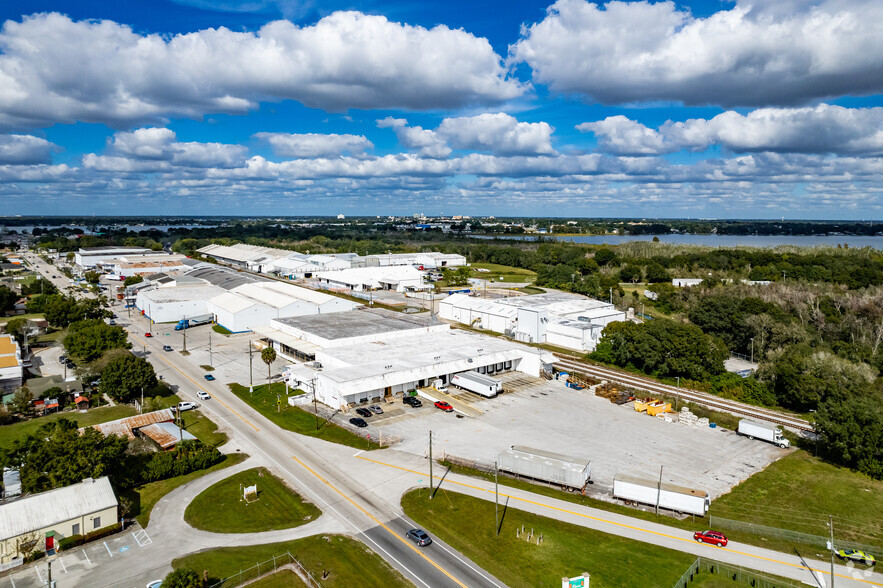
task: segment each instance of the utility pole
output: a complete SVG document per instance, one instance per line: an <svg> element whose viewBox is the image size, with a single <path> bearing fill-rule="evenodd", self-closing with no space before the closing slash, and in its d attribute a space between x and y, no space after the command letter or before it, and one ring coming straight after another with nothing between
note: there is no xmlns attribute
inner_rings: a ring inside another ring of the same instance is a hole
<svg viewBox="0 0 883 588"><path fill-rule="evenodd" d="M609 303L612 304L612 287L610 287L609 292Z"/></svg>
<svg viewBox="0 0 883 588"><path fill-rule="evenodd" d="M499 504L498 470L498 464L496 460L494 467L495 483L495 532L498 537L500 526L499 521L498 502Z"/></svg>
<svg viewBox="0 0 883 588"><path fill-rule="evenodd" d="M144 394L144 389L142 385L141 390L141 399L140 410L139 414L143 414Z"/></svg>
<svg viewBox="0 0 883 588"><path fill-rule="evenodd" d="M659 505L661 498L661 486L662 482L663 466L660 466L660 474L658 483L657 494L657 498L655 508L655 514L658 515L659 513Z"/></svg>
<svg viewBox="0 0 883 588"><path fill-rule="evenodd" d="M249 390L251 395L253 393L252 360L253 358L252 353L253 349L252 342L250 339L249 344L249 375L250 383Z"/></svg>
<svg viewBox="0 0 883 588"><path fill-rule="evenodd" d="M183 442L182 424L180 414L180 408L176 406L175 408L176 410L176 419L178 423L179 431L179 440Z"/></svg>
<svg viewBox="0 0 883 588"><path fill-rule="evenodd" d="M314 377L311 381L311 386L313 394L314 413L316 418L316 430L319 431L319 417L317 408L317 404L316 385L317 379Z"/></svg>
<svg viewBox="0 0 883 588"><path fill-rule="evenodd" d="M429 498L431 501L433 494L433 474L432 451L432 432L430 429L429 434L429 481L430 491Z"/></svg>
<svg viewBox="0 0 883 588"><path fill-rule="evenodd" d="M54 587L53 586L51 567L51 560L47 562L48 566L48 581L47 586L50 588Z"/></svg>
<svg viewBox="0 0 883 588"><path fill-rule="evenodd" d="M677 381L676 404L676 412L679 408L679 385L680 377L676 375Z"/></svg>
<svg viewBox="0 0 883 588"><path fill-rule="evenodd" d="M751 343L751 351L750 360L752 364L753 362L753 346L754 338L752 337L750 341Z"/></svg>
<svg viewBox="0 0 883 588"><path fill-rule="evenodd" d="M212 348L211 334L212 330L209 330L209 345L210 363L210 367L213 367Z"/></svg>
<svg viewBox="0 0 883 588"><path fill-rule="evenodd" d="M182 330L183 336L183 351L185 352L187 351L186 344L186 338L187 326L186 324Z"/></svg>
<svg viewBox="0 0 883 588"><path fill-rule="evenodd" d="M151 314L151 307L149 303L148 306L148 317L149 331L152 336L152 324L153 322Z"/></svg>
<svg viewBox="0 0 883 588"><path fill-rule="evenodd" d="M835 550L834 545L833 522L833 516L829 514L830 545L831 571L831 588L834 588L834 556Z"/></svg>

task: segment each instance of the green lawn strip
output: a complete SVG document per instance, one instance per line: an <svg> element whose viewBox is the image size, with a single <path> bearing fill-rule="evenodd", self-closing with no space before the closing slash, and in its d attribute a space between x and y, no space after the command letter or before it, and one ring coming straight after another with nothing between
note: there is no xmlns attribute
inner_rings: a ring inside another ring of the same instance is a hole
<svg viewBox="0 0 883 588"><path fill-rule="evenodd" d="M255 582L248 585L252 588L285 588L306 586L300 578L292 570L283 570Z"/></svg>
<svg viewBox="0 0 883 588"><path fill-rule="evenodd" d="M491 502L448 491L439 492L432 501L428 500L428 489L419 489L403 495L402 505L406 513L431 534L436 535L479 564L507 585L528 587L557 585L561 577L590 573L592 587L658 586L667 588L676 582L696 558L690 555L517 510L511 503L506 509L499 536L495 536L495 505ZM525 533L534 532L530 543L515 533L523 528ZM537 546L537 538L541 533L543 542Z"/></svg>
<svg viewBox="0 0 883 588"><path fill-rule="evenodd" d="M204 415L199 410L193 411L185 411L181 413L182 418L184 422L184 428L205 444L217 447L222 445L228 441L228 434L218 431L218 425Z"/></svg>
<svg viewBox="0 0 883 588"><path fill-rule="evenodd" d="M287 404L284 384L280 383L267 384L255 386L253 394L249 393L248 387L237 384L229 384L230 389L240 398L281 428L328 441L360 449L376 449L378 445L332 423L326 422L320 417L318 431L316 416L297 407L293 407ZM294 394L304 392L288 389ZM281 401L277 408L277 395Z"/></svg>
<svg viewBox="0 0 883 588"><path fill-rule="evenodd" d="M223 461L206 469L190 473L185 475L149 483L133 488L122 493L123 496L132 501L132 508L128 516L134 516L144 529L148 526L151 510L160 499L173 490L195 479L215 471L238 464L247 459L248 455L240 453L227 455Z"/></svg>
<svg viewBox="0 0 883 588"><path fill-rule="evenodd" d="M354 586L375 586L379 587L412 586L408 581L378 556L361 543L348 537L336 535L318 535L293 541L252 546L217 548L189 555L173 560L172 565L175 569L185 567L196 571L202 577L203 570L207 570L211 582L226 578L276 557L289 553L299 561L316 580L320 581L323 587L335 587L350 588ZM322 579L323 571L328 573L328 578Z"/></svg>
<svg viewBox="0 0 883 588"><path fill-rule="evenodd" d="M471 263L473 277L497 281L501 276L505 282L533 282L536 277L536 272L527 269L489 263ZM476 271L478 268L491 270L488 272L480 272Z"/></svg>
<svg viewBox="0 0 883 588"><path fill-rule="evenodd" d="M185 521L196 529L220 533L249 533L291 528L299 526L317 518L322 512L312 504L304 501L299 495L264 468L253 468L235 474L216 483L195 497L187 507L184 516ZM247 502L243 500L242 488L257 485L257 497Z"/></svg>
<svg viewBox="0 0 883 588"><path fill-rule="evenodd" d="M83 413L76 411L68 411L56 413L26 421L0 426L0 449L10 449L16 439L23 438L30 434L34 434L41 426L62 418L77 422L79 427L83 427L132 416L136 413L133 407L128 405L111 406L95 408Z"/></svg>
<svg viewBox="0 0 883 588"><path fill-rule="evenodd" d="M224 335L231 335L229 334L233 333L224 327L216 324L212 326L212 330L217 333Z"/></svg>

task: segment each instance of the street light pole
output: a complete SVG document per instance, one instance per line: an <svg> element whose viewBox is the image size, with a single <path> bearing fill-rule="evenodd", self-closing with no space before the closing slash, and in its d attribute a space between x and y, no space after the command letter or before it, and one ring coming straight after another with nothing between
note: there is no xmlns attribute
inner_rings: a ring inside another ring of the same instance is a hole
<svg viewBox="0 0 883 588"><path fill-rule="evenodd" d="M499 521L498 501L499 496L498 477L498 464L495 460L494 470L495 480L495 532L498 537L500 528Z"/></svg>
<svg viewBox="0 0 883 588"><path fill-rule="evenodd" d="M753 336L750 340L751 344L751 351L750 360L753 365L753 344L754 340Z"/></svg>
<svg viewBox="0 0 883 588"><path fill-rule="evenodd" d="M253 358L252 354L253 348L252 342L253 341L249 340L249 377L250 383L249 390L251 395L253 392L253 373L252 362Z"/></svg>
<svg viewBox="0 0 883 588"><path fill-rule="evenodd" d="M432 451L432 432L430 429L429 434L429 485L430 489L429 498L431 501L433 494L433 474Z"/></svg>
<svg viewBox="0 0 883 588"><path fill-rule="evenodd" d="M209 345L210 363L210 367L213 367L212 348L211 334L212 330L209 330Z"/></svg>
<svg viewBox="0 0 883 588"><path fill-rule="evenodd" d="M831 556L831 588L834 588L834 556L835 550L834 545L833 522L833 516L829 514L830 545L831 545L830 551L831 551L830 558Z"/></svg>
<svg viewBox="0 0 883 588"><path fill-rule="evenodd" d="M676 376L677 380L676 404L676 410L680 409L679 408L679 386L680 376Z"/></svg>

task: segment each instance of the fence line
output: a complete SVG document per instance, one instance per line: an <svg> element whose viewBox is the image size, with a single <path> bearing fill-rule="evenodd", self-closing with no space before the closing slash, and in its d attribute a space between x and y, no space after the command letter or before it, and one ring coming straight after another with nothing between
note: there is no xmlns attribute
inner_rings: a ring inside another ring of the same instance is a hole
<svg viewBox="0 0 883 588"><path fill-rule="evenodd" d="M723 528L732 530L749 532L754 534L767 536L822 548L827 548L829 537L773 527L742 521L735 520L714 516L710 516L710 524L711 528ZM851 541L836 539L835 544L838 549L856 549L864 551L879 553L883 548L876 546Z"/></svg>
<svg viewBox="0 0 883 588"><path fill-rule="evenodd" d="M736 582L745 584L757 588L800 588L802 585L791 581L774 579L749 569L720 562L715 560L705 559L700 557L695 560L672 588L688 588L699 573L723 575Z"/></svg>
<svg viewBox="0 0 883 588"><path fill-rule="evenodd" d="M209 588L233 588L247 584L277 572L282 568L291 569L311 588L321 588L321 584L317 582L301 563L288 552L279 556L275 556L270 560L258 563L254 566L209 585Z"/></svg>

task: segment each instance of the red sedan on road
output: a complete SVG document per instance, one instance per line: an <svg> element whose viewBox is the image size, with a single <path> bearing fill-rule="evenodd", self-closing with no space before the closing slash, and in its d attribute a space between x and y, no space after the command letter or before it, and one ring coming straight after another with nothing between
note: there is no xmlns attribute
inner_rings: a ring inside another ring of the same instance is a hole
<svg viewBox="0 0 883 588"><path fill-rule="evenodd" d="M719 547L725 547L728 543L727 537L721 533L714 531L708 530L694 533L694 540L705 543L716 545Z"/></svg>
<svg viewBox="0 0 883 588"><path fill-rule="evenodd" d="M144 335L144 337L149 338L153 337L152 336L152 333L148 332L147 331Z"/></svg>
<svg viewBox="0 0 883 588"><path fill-rule="evenodd" d="M451 412L453 411L453 407L448 403L443 401L436 401L434 404L435 407L442 410L446 412Z"/></svg>

